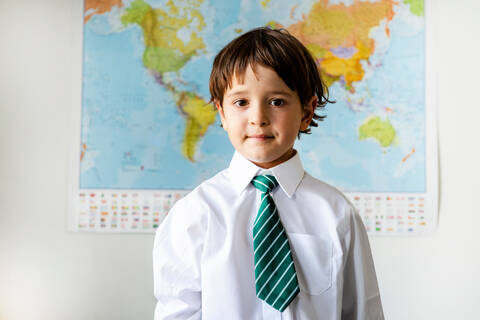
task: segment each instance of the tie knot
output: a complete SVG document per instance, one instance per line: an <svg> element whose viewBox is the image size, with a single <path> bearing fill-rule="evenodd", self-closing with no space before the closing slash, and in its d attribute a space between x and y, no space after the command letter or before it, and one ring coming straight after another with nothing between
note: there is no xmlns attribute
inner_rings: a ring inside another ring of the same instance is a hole
<svg viewBox="0 0 480 320"><path fill-rule="evenodd" d="M258 175L253 178L251 182L255 187L263 193L270 193L274 188L278 186L278 182L274 176L272 175Z"/></svg>

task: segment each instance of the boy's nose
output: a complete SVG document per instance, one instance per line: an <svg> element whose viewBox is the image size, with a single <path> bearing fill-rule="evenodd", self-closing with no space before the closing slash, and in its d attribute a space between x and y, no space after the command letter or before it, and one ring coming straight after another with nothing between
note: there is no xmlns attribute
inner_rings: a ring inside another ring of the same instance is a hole
<svg viewBox="0 0 480 320"><path fill-rule="evenodd" d="M252 106L251 108L250 119L249 121L251 125L261 126L265 126L269 124L268 116L266 112L265 107L258 105L256 106Z"/></svg>

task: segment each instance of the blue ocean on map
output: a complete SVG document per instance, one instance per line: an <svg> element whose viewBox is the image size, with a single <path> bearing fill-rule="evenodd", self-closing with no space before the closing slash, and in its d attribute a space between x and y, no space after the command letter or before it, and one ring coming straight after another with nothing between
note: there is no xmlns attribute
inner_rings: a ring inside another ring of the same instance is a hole
<svg viewBox="0 0 480 320"><path fill-rule="evenodd" d="M182 151L186 122L175 102L173 95L144 64L142 60L144 49L144 36L142 28L136 25L118 27L122 9L93 16L84 26L81 138L80 189L127 189L150 190L173 189L190 190L228 166L234 151L218 118L197 143L194 161L187 159ZM396 9L396 15L389 23L390 38L377 38L378 48L368 63L364 61L365 77L355 88L356 92L349 91L342 81L334 82L329 89L331 99L337 101L318 113L328 116L310 135L303 135L296 144L305 168L310 174L347 192L426 192L425 143L425 59L423 18L411 17L407 8ZM258 3L245 6L249 1L210 1L202 9L207 26L201 35L206 44L205 53L193 57L173 76L178 77L178 88L196 93L206 101L210 100L208 80L215 53L236 36L239 25L243 31L266 24L275 18L288 26L302 14L292 17L289 12L269 15ZM359 139L359 128L370 116L389 120L396 133L395 141L386 148L374 139ZM305 1L299 10L308 11L314 1ZM371 33L372 38L382 33L376 29ZM408 22L413 19L420 21L414 27ZM293 3L285 2L285 7L292 8Z"/></svg>

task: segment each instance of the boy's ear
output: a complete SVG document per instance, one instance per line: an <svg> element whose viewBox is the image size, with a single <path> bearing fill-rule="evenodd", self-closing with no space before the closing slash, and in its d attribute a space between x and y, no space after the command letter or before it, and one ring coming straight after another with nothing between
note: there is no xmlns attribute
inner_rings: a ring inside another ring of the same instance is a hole
<svg viewBox="0 0 480 320"><path fill-rule="evenodd" d="M215 106L217 109L219 113L221 122L223 127L225 131L226 129L226 124L224 110L223 108L218 101L215 101Z"/></svg>
<svg viewBox="0 0 480 320"><path fill-rule="evenodd" d="M316 109L318 103L318 99L317 96L313 96L307 103L304 107L303 110L303 115L300 130L303 131L307 130L313 118L315 109Z"/></svg>

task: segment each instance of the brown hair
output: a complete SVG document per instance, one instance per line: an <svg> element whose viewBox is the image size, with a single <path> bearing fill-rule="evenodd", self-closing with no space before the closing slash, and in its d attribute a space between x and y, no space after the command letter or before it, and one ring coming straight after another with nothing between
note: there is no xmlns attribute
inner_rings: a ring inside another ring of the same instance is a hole
<svg viewBox="0 0 480 320"><path fill-rule="evenodd" d="M328 89L322 82L318 68L313 57L305 46L285 29L272 29L268 27L260 27L247 32L231 41L215 57L209 83L211 97L210 102L218 102L222 107L223 97L226 91L232 84L232 76L238 76L243 77L248 66L260 65L272 68L291 90L297 92L303 109L314 94L319 99L316 108L322 108L328 103L334 103L328 99ZM320 116L314 113L310 126L319 126L313 119L321 121L327 116ZM312 129L308 128L299 132L298 139L301 133L310 134Z"/></svg>

